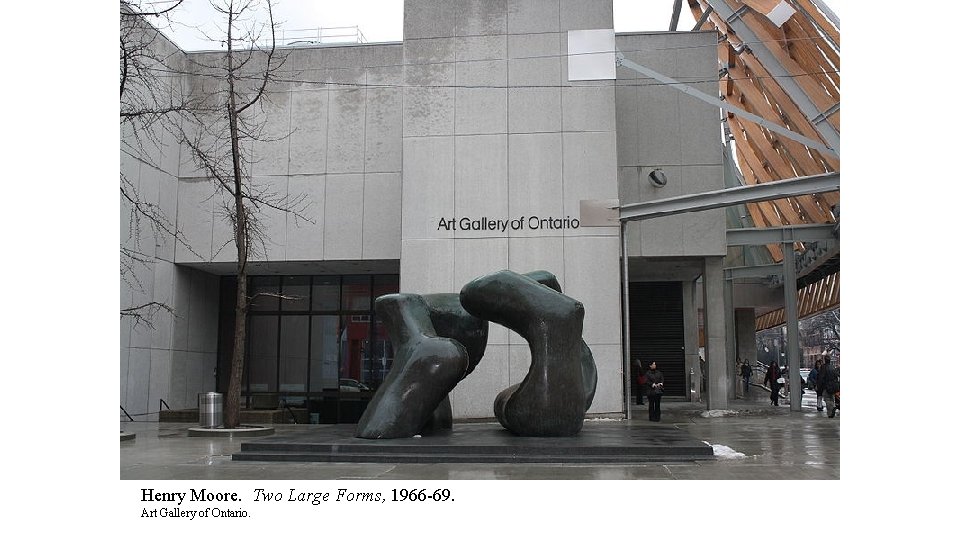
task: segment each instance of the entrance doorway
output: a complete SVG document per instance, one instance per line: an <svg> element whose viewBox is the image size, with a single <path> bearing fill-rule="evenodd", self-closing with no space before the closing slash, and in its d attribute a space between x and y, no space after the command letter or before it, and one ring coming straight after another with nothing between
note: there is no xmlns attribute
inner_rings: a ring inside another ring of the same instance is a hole
<svg viewBox="0 0 960 540"><path fill-rule="evenodd" d="M664 396L686 396L686 378L684 344L683 299L681 282L630 282L630 343L631 365L633 370L637 369L636 362L641 360L644 372L648 368L651 362L656 361L658 369L664 375ZM633 373L634 381L639 373Z"/></svg>

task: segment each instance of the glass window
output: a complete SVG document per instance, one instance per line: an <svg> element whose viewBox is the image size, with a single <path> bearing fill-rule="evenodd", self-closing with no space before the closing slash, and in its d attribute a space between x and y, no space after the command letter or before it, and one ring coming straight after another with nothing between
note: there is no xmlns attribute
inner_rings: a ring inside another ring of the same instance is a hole
<svg viewBox="0 0 960 540"><path fill-rule="evenodd" d="M282 281L282 311L305 311L309 310L310 302L310 280L309 276L285 276Z"/></svg>
<svg viewBox="0 0 960 540"><path fill-rule="evenodd" d="M388 294L393 294L399 292L399 276L395 275L377 275L373 277L373 296L374 300L379 297Z"/></svg>
<svg viewBox="0 0 960 540"><path fill-rule="evenodd" d="M314 276L312 288L312 309L315 311L338 311L340 303L340 280L339 276Z"/></svg>
<svg viewBox="0 0 960 540"><path fill-rule="evenodd" d="M342 309L345 311L369 311L371 308L370 302L371 288L371 276L344 276L343 281L343 298Z"/></svg>
<svg viewBox="0 0 960 540"><path fill-rule="evenodd" d="M249 292L253 299L248 317L247 350L244 390L252 407L275 408L280 402L307 409L311 423L356 422L392 367L394 352L383 324L377 320L371 298L397 292L400 278L395 275L355 275L351 276L256 276L251 278ZM227 385L233 314L232 303L237 290L235 278L226 277L222 282L218 385Z"/></svg>
<svg viewBox="0 0 960 540"><path fill-rule="evenodd" d="M340 317L335 315L321 315L311 317L310 366L310 392L338 390L339 352L338 342Z"/></svg>
<svg viewBox="0 0 960 540"><path fill-rule="evenodd" d="M340 388L341 392L345 391L352 392L364 389L359 383L365 379L369 380L369 372L370 354L369 344L370 320L369 315L348 315L342 317L342 324L340 332Z"/></svg>
<svg viewBox="0 0 960 540"><path fill-rule="evenodd" d="M376 319L374 327L374 340L372 346L372 361L370 379L363 381L369 386L374 389L379 388L390 369L394 359L394 351L385 327L380 319Z"/></svg>
<svg viewBox="0 0 960 540"><path fill-rule="evenodd" d="M277 311L279 308L280 278L275 276L257 276L252 278L249 293L251 300L250 311Z"/></svg>
<svg viewBox="0 0 960 540"><path fill-rule="evenodd" d="M255 315L250 318L248 341L249 345L249 391L254 392L277 392L277 373L278 316L272 315Z"/></svg>
<svg viewBox="0 0 960 540"><path fill-rule="evenodd" d="M280 317L279 376L279 392L306 392L309 330L309 315L292 315Z"/></svg>

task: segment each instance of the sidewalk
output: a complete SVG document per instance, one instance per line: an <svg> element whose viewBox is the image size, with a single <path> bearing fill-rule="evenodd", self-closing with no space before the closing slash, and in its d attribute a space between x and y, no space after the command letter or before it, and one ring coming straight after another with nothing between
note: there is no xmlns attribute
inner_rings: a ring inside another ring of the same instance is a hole
<svg viewBox="0 0 960 540"><path fill-rule="evenodd" d="M672 426L714 446L716 460L687 463L650 463L631 465L483 464L395 464L234 462L231 457L245 439L187 437L186 429L194 425L151 422L121 422L121 431L136 434L135 440L120 442L120 479L269 479L273 480L302 479L331 480L468 479L723 479L840 479L840 413L833 420L815 409L815 394L807 391L800 412L790 412L788 400L781 400L781 407L770 406L769 393L752 386L746 399L731 400L728 411L706 411L705 403L670 401L662 402L662 425ZM646 407L632 405L630 420L588 419L605 425L641 427L648 423ZM320 429L324 426L308 425L275 425L277 435Z"/></svg>

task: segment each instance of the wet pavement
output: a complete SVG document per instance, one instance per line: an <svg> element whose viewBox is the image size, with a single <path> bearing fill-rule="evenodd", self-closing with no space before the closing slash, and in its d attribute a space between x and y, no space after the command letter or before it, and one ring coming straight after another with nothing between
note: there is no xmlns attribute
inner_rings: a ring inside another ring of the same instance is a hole
<svg viewBox="0 0 960 540"><path fill-rule="evenodd" d="M629 464L433 463L429 464L403 463L307 463L235 461L231 458L248 439L187 437L187 429L194 424L146 422L121 422L121 432L137 434L134 439L120 442L120 479L187 480L311 480L388 480L411 479L434 480L508 479L529 480L554 479L684 479L707 480L770 479L781 480L840 479L840 412L832 419L815 409L815 394L805 393L801 411L790 412L787 399L778 407L770 406L768 394L753 387L747 399L733 399L727 412L706 411L705 404L665 400L662 405L662 421L657 425L647 421L645 408L634 406L631 420L588 419L585 425L610 430L634 431L645 426L672 427L692 438L714 446L715 460ZM297 436L324 426L300 425L275 425L278 436Z"/></svg>

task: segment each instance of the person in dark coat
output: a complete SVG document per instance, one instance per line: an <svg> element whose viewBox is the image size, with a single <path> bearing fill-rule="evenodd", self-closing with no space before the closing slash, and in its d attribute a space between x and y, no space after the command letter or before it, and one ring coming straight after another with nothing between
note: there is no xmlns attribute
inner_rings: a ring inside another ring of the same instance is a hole
<svg viewBox="0 0 960 540"><path fill-rule="evenodd" d="M818 374L817 387L818 392L822 394L826 405L829 418L834 418L836 410L835 393L839 391L839 376L837 371L831 363L829 357L824 357L823 361L823 365Z"/></svg>
<svg viewBox="0 0 960 540"><path fill-rule="evenodd" d="M780 384L777 380L781 378L781 371L776 362L771 362L766 372L764 380L764 384L768 384L771 389L770 400L771 398L771 405L775 406L779 406L779 396Z"/></svg>
<svg viewBox="0 0 960 540"><path fill-rule="evenodd" d="M818 359L809 374L807 383L809 388L816 390L817 400L817 411L823 411L822 390L818 388L818 384L817 384L819 373L822 367L822 361Z"/></svg>
<svg viewBox="0 0 960 540"><path fill-rule="evenodd" d="M649 407L648 406L649 418L650 421L659 422L661 417L661 409L660 404L663 391L663 374L657 370L656 361L650 363L649 368L645 374Z"/></svg>
<svg viewBox="0 0 960 540"><path fill-rule="evenodd" d="M741 366L740 370L740 374L743 380L744 395L747 395L749 390L749 383L751 376L751 371L749 361L745 361Z"/></svg>

